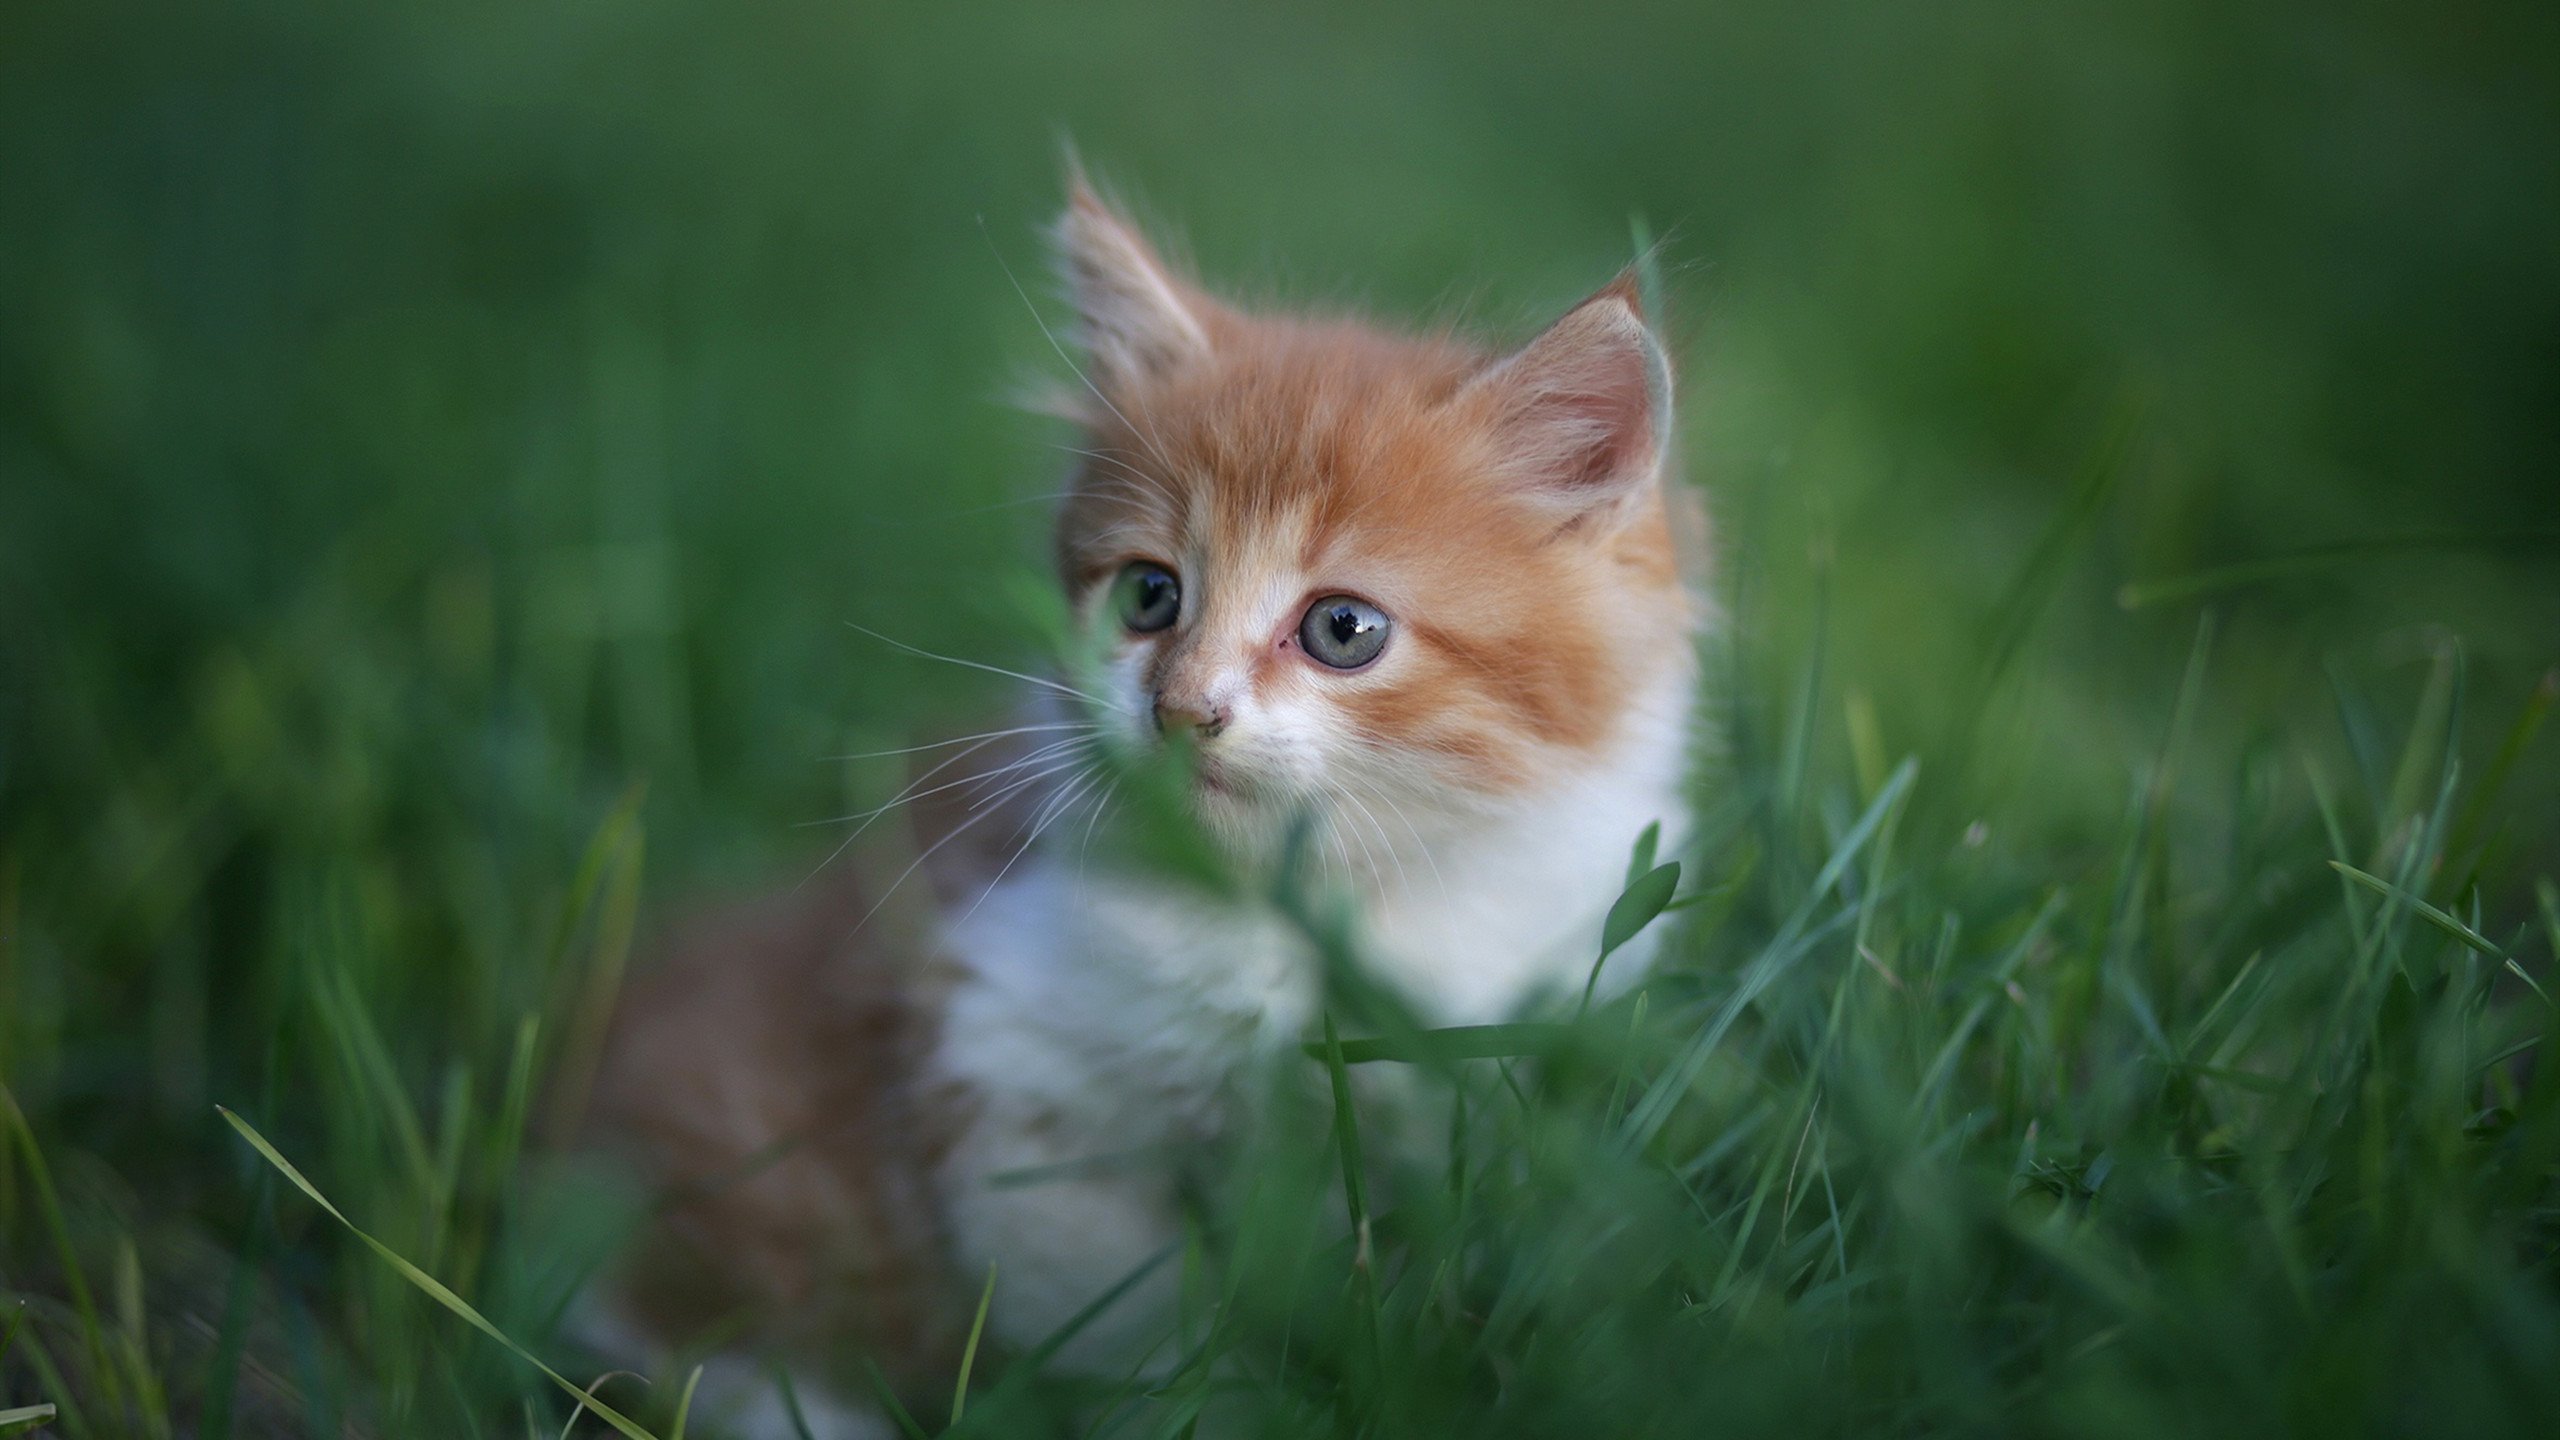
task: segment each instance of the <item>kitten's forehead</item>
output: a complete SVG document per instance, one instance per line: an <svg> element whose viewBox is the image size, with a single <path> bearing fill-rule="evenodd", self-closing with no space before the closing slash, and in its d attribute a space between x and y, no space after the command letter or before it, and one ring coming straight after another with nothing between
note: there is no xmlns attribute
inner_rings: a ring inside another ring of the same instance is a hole
<svg viewBox="0 0 2560 1440"><path fill-rule="evenodd" d="M1489 497L1472 481L1470 461L1482 438L1449 405L1450 396L1485 357L1454 342L1385 336L1359 327L1280 322L1266 324L1256 340L1156 384L1118 396L1099 426L1060 535L1071 569L1087 581L1112 565L1111 547L1147 540L1226 564L1307 571L1396 548L1394 536L1424 533L1464 512L1485 513Z"/></svg>
<svg viewBox="0 0 2560 1440"><path fill-rule="evenodd" d="M1195 508L1191 533L1185 536L1185 560L1204 582L1198 589L1200 627L1248 644L1260 638L1259 632L1297 600L1313 571L1307 556L1308 513L1305 506L1280 508L1241 523L1213 501Z"/></svg>
<svg viewBox="0 0 2560 1440"><path fill-rule="evenodd" d="M1110 394L1059 528L1060 559L1071 585L1090 595L1132 559L1168 564L1181 576L1185 623L1138 641L1154 654L1150 685L1180 669L1226 683L1241 675L1261 700L1322 706L1321 735L1357 737L1334 761L1351 764L1375 748L1474 796L1494 797L1535 781L1542 756L1587 755L1620 729L1639 675L1679 665L1687 611L1658 501L1639 523L1577 529L1511 479L1507 417L1473 381L1496 363L1457 342L1407 339L1359 327L1228 318L1214 353ZM1307 664L1287 664L1288 642L1311 597L1349 592L1381 607L1396 626L1386 665L1337 686Z"/></svg>

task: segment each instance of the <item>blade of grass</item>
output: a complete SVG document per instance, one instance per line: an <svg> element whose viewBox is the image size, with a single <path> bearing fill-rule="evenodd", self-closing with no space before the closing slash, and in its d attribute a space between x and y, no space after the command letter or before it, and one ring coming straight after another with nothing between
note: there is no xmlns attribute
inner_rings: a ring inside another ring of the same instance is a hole
<svg viewBox="0 0 2560 1440"><path fill-rule="evenodd" d="M2560 531L2527 529L2514 531L2460 532L2370 538L2305 547L2177 575L2126 583L2118 592L2118 605L2128 611L2325 570L2363 560L2422 553L2532 553L2560 546Z"/></svg>
<svg viewBox="0 0 2560 1440"><path fill-rule="evenodd" d="M2144 398L2128 385L2114 395L2097 440L2082 460L2068 501L2056 512L1991 612L1999 618L1984 660L1965 693L1969 697L1953 730L1954 752L1968 767L1983 723L2024 648L2060 590L2071 554L2079 547L2129 467L2146 409Z"/></svg>
<svg viewBox="0 0 2560 1440"><path fill-rule="evenodd" d="M626 1377L641 1381L645 1385L646 1379L635 1372L620 1370L610 1370L599 1375L583 1390L560 1430L558 1440L566 1440L574 1430L578 1418L591 1409L602 1386L611 1379Z"/></svg>
<svg viewBox="0 0 2560 1440"><path fill-rule="evenodd" d="M454 1242L457 1206L462 1194L467 1137L480 1126L481 1115L472 1103L473 1087L469 1066L456 1062L447 1069L444 1092L440 1098L441 1129L433 1155L433 1186L426 1194L426 1238L421 1264L432 1271L441 1267L447 1256L447 1247Z"/></svg>
<svg viewBox="0 0 2560 1440"><path fill-rule="evenodd" d="M436 1188L436 1169L422 1123L385 1042L351 976L342 968L332 966L318 975L310 990L326 1031L336 1044L350 1080L369 1093L373 1112L387 1117L397 1152L420 1192L432 1195Z"/></svg>
<svg viewBox="0 0 2560 1440"><path fill-rule="evenodd" d="M1661 834L1661 825L1658 820L1649 823L1640 834L1633 847L1627 872L1623 884L1629 886L1655 866Z"/></svg>
<svg viewBox="0 0 2560 1440"><path fill-rule="evenodd" d="M149 1354L148 1315L140 1253L130 1233L118 1236L113 1255L113 1274L117 1314L113 1332L134 1422L149 1440L167 1436L170 1428L166 1391Z"/></svg>
<svg viewBox="0 0 2560 1440"><path fill-rule="evenodd" d="M2484 956L2503 961L2509 959L2505 951L2470 926L2398 885L2342 861L2330 860L2329 865L2347 879L2396 901L2442 932Z"/></svg>
<svg viewBox="0 0 2560 1440"><path fill-rule="evenodd" d="M1639 1039L1642 1035L1650 999L1649 992L1639 990L1632 1005L1625 1037L1621 1047L1610 1097L1603 1115L1613 1122L1622 1117L1625 1098L1633 1081L1640 1051Z"/></svg>
<svg viewBox="0 0 2560 1440"><path fill-rule="evenodd" d="M20 1339L23 1363L33 1372L40 1392L68 1396L76 1394L37 1333L29 1332ZM101 1433L91 1417L95 1414L94 1407L84 1407L60 1417L68 1434L85 1437Z"/></svg>
<svg viewBox="0 0 2560 1440"><path fill-rule="evenodd" d="M1589 1010L1603 967L1609 957L1653 922L1671 902L1681 876L1680 862L1672 861L1650 870L1626 888L1613 903L1605 918L1600 950L1587 978L1577 1011L1577 1020Z"/></svg>
<svg viewBox="0 0 2560 1440"><path fill-rule="evenodd" d="M568 1395L587 1404L592 1411L630 1440L656 1440L651 1432L599 1400L535 1357L456 1293L354 1224L327 1197L246 1121L226 1108L217 1107L217 1112L279 1173L410 1283L496 1343L543 1374Z"/></svg>
<svg viewBox="0 0 2560 1440"><path fill-rule="evenodd" d="M2448 852L2458 855L2468 854L2476 843L2490 806L2504 790L2518 762L2531 745L2560 697L2560 669L2547 672L2528 698L2521 714L2508 730L2456 822L2447 843Z"/></svg>
<svg viewBox="0 0 2560 1440"><path fill-rule="evenodd" d="M1572 1037L1572 1027L1545 1020L1523 1020L1505 1025L1447 1025L1439 1030L1418 1030L1410 1035L1372 1035L1327 1046L1324 1040L1310 1040L1299 1049L1315 1062L1339 1051L1346 1066L1362 1066L1379 1061L1404 1061L1408 1063L1445 1063L1449 1061L1499 1061L1520 1056L1549 1056Z"/></svg>
<svg viewBox="0 0 2560 1440"><path fill-rule="evenodd" d="M929 1440L928 1435L900 1400L874 1358L864 1353L861 1360L876 1397L897 1428L910 1440ZM683 1440L680 1432L671 1440Z"/></svg>
<svg viewBox="0 0 2560 1440"><path fill-rule="evenodd" d="M2392 773L2382 827L2389 834L2418 812L2430 774L2440 776L2449 757L2444 747L2455 739L2464 666L2461 647L2450 643L2437 643L2399 761Z"/></svg>
<svg viewBox="0 0 2560 1440"><path fill-rule="evenodd" d="M258 1268L264 1249L265 1227L260 1223L272 1199L272 1171L261 1170L256 1174L233 1263L200 1417L199 1440L230 1440L234 1397L245 1346Z"/></svg>
<svg viewBox="0 0 2560 1440"><path fill-rule="evenodd" d="M1811 638L1805 658L1801 686L1776 773L1769 839L1775 853L1793 854L1809 804L1809 779L1828 645L1832 546L1827 535L1817 541L1814 556L1814 591L1810 622Z"/></svg>
<svg viewBox="0 0 2560 1440"><path fill-rule="evenodd" d="M996 1279L996 1267L991 1261L985 1283L962 1353L955 1382L951 1410L951 1424L957 1426L965 1414L969 1381L991 1305Z"/></svg>
<svg viewBox="0 0 2560 1440"><path fill-rule="evenodd" d="M46 1162L28 1120L10 1088L0 1080L0 1118L7 1121L36 1200L36 1208L54 1248L94 1374L89 1378L99 1391L96 1408L112 1415L124 1413L124 1395L106 1343L105 1328L72 1240L70 1230Z"/></svg>
<svg viewBox="0 0 2560 1440"><path fill-rule="evenodd" d="M1379 1296L1373 1262L1371 1219L1367 1201L1364 1164L1351 1088L1336 1026L1330 1008L1322 1017L1326 1067L1332 1090L1335 1137L1345 1189L1346 1205L1354 1236L1353 1286L1361 1302L1361 1325L1372 1365L1383 1373L1384 1357L1379 1311Z"/></svg>
<svg viewBox="0 0 2560 1440"><path fill-rule="evenodd" d="M777 1364L773 1369L772 1374L787 1417L798 1440L816 1440L798 1397L789 1369Z"/></svg>
<svg viewBox="0 0 2560 1440"><path fill-rule="evenodd" d="M1040 1373L1044 1366L1088 1327L1181 1250L1180 1241L1158 1250L1089 1302L1014 1363L1010 1364L990 1396L990 1402L1008 1398Z"/></svg>
<svg viewBox="0 0 2560 1440"><path fill-rule="evenodd" d="M599 828L586 853L562 912L547 971L571 989L553 1001L568 1018L560 1054L554 1058L548 1119L552 1133L573 1134L585 1109L636 929L646 836L639 822L646 786L634 785ZM591 913L594 917L595 937L584 972L567 961L576 936Z"/></svg>
<svg viewBox="0 0 2560 1440"><path fill-rule="evenodd" d="M1911 1104L1914 1116L1923 1113L1933 1102L1938 1091L1951 1076L1967 1042L2005 986L2041 942L2050 926L2063 912L2066 896L2059 892L2050 895L2026 929L1986 977L1987 993L1975 998L1940 1045L1915 1088Z"/></svg>
<svg viewBox="0 0 2560 1440"><path fill-rule="evenodd" d="M2547 1007L2553 1004L2552 996L2527 972L2513 959L2504 959L2503 967L2531 989L2535 995L2543 1001Z"/></svg>
<svg viewBox="0 0 2560 1440"><path fill-rule="evenodd" d="M1368 1241L1368 1215L1364 1185L1364 1172L1355 1111L1345 1065L1344 1050L1329 1010L1323 1017L1323 1059L1331 1084L1335 1138L1351 1223L1358 1238L1359 1265L1365 1269Z"/></svg>
<svg viewBox="0 0 2560 1440"><path fill-rule="evenodd" d="M1641 1150L1659 1134L1673 1110L1746 1007L1773 983L1801 952L1830 927L1811 929L1814 913L1917 778L1917 759L1906 758L1840 841L1798 905L1758 957L1745 967L1739 984L1636 1105L1622 1129L1622 1141L1631 1152ZM1856 915L1848 911L1834 922L1843 926Z"/></svg>

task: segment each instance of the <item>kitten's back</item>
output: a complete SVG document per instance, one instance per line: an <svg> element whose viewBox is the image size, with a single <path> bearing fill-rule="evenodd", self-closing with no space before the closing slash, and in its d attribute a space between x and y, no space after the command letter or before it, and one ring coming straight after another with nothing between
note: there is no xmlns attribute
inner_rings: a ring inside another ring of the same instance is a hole
<svg viewBox="0 0 2560 1440"><path fill-rule="evenodd" d="M709 913L682 928L621 996L588 1114L587 1133L635 1169L658 1202L652 1232L631 1248L616 1298L643 1330L679 1344L694 1335L788 1355L843 1357L848 1339L902 1383L946 1369L957 1334L931 1177L954 1129L950 1100L923 1080L934 1031L923 952L910 927L869 916L874 898L850 865L835 865L797 890Z"/></svg>

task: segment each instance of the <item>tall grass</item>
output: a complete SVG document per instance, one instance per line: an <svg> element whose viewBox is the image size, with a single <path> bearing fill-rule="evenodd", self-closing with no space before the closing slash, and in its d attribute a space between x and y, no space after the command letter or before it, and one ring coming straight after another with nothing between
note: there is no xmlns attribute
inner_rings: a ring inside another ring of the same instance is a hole
<svg viewBox="0 0 2560 1440"><path fill-rule="evenodd" d="M1179 1329L1126 1381L1044 1375L1036 1356L985 1356L948 1409L955 1433L1189 1434L1200 1423L1272 1434L1815 1432L2258 1433L2381 1427L2409 1433L2532 1433L2560 1399L2560 1300L2550 1269L2560 1216L2560 1071L2538 1061L2551 1034L2560 891L2499 864L2494 786L2527 754L2553 694L2535 691L2486 765L2464 765L2460 651L2441 651L2395 748L2340 766L2325 744L2272 746L2239 762L2226 806L2188 807L2191 720L2229 663L2205 624L2159 745L2128 770L2116 842L2072 863L2004 850L2005 816L1976 814L1909 759L1867 784L1779 725L1745 725L1708 787L1711 820L1676 872L1640 852L1618 933L1647 922L1677 927L1671 959L1629 998L1492 1031L1420 1032L1368 985L1320 906L1295 910L1339 967L1326 1032L1275 1077L1273 1118L1199 1173ZM624 802L569 865L516 984L522 1009L423 1074L394 1055L390 1011L356 980L398 949L397 926L364 910L362 875L311 892L280 1039L318 1083L240 1100L314 1176L222 1149L206 1116L169 1125L217 1175L210 1252L185 1257L160 1195L118 1190L91 1136L42 1133L11 1105L12 1164L0 1208L26 1310L9 1358L12 1397L60 1403L63 1434L548 1433L572 1419L575 1357L552 1332L586 1238L539 1214L516 1179L539 1077L575 1065L628 946L641 871L635 810ZM1349 1071L1402 1068L1396 1130L1440 1134L1437 1145L1365 1143ZM615 1395L617 1427L669 1423L683 1377ZM313 1226L322 1190L358 1238ZM77 1166L70 1202L48 1153Z"/></svg>

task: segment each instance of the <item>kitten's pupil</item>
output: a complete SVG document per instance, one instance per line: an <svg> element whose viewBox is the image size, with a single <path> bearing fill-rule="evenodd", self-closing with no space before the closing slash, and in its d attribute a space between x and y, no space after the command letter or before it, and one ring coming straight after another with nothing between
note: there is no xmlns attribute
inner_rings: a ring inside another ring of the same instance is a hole
<svg viewBox="0 0 2560 1440"><path fill-rule="evenodd" d="M1148 633L1168 628L1178 616L1180 607L1180 584L1170 572L1149 562L1139 561L1124 567L1117 582L1121 618L1128 629L1136 633Z"/></svg>
<svg viewBox="0 0 2560 1440"><path fill-rule="evenodd" d="M1388 640L1389 619L1384 613L1368 603L1346 596L1338 596L1320 600L1307 611L1300 625L1300 643L1310 656L1335 669L1356 670L1378 656Z"/></svg>

